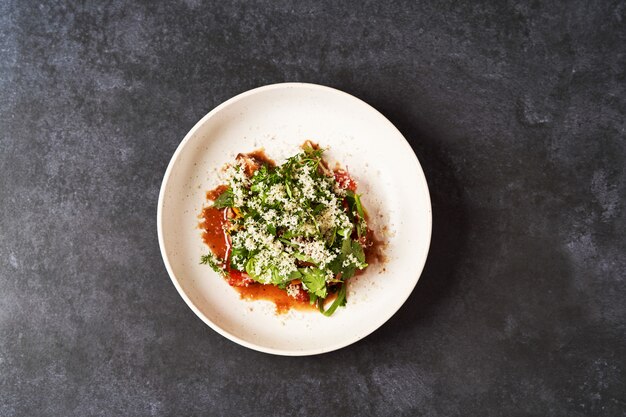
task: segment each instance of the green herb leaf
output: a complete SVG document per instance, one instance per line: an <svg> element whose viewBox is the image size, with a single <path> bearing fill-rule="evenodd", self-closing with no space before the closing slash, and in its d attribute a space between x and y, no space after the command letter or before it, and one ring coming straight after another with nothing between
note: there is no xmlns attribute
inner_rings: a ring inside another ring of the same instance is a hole
<svg viewBox="0 0 626 417"><path fill-rule="evenodd" d="M241 270L241 264L245 267L246 261L249 255L248 251L243 247L233 247L231 251L231 269Z"/></svg>
<svg viewBox="0 0 626 417"><path fill-rule="evenodd" d="M352 252L352 253L360 263L365 263L365 256L364 251L360 243L356 241L353 241L351 246Z"/></svg>
<svg viewBox="0 0 626 417"><path fill-rule="evenodd" d="M285 181L285 186L286 192L289 197L289 198L293 198L292 189L291 191L290 181L288 180Z"/></svg>
<svg viewBox="0 0 626 417"><path fill-rule="evenodd" d="M201 261L199 263L209 265L214 271L223 276L227 276L227 273L223 266L224 261L218 258L212 253L205 255L201 256Z"/></svg>
<svg viewBox="0 0 626 417"><path fill-rule="evenodd" d="M229 207L233 207L234 203L234 196L231 188L229 186L224 192L218 196L214 202L213 207L220 209L223 208Z"/></svg>
<svg viewBox="0 0 626 417"><path fill-rule="evenodd" d="M282 285L291 280L286 277L283 277L280 275L277 267L272 265L270 268L271 272L271 282L276 285Z"/></svg>
<svg viewBox="0 0 626 417"><path fill-rule="evenodd" d="M356 208L359 215L363 220L365 217L365 215L363 207L360 199L360 195L355 193L354 195Z"/></svg>
<svg viewBox="0 0 626 417"><path fill-rule="evenodd" d="M337 294L337 298L333 302L330 307L326 310L324 310L324 304L323 300L318 300L318 305L319 309L325 316L330 317L336 310L340 306L345 306L347 301L346 293L347 293L346 289L347 285L345 281L341 286L341 287Z"/></svg>
<svg viewBox="0 0 626 417"><path fill-rule="evenodd" d="M357 233L359 237L365 236L367 233L367 226L365 218L365 212L362 204L360 198L360 194L355 194L355 204L359 218L356 226L357 228Z"/></svg>
<svg viewBox="0 0 626 417"><path fill-rule="evenodd" d="M257 260L255 257L251 257L247 262L245 266L245 270L246 272L253 280L258 281L258 277L255 271L255 267L257 262Z"/></svg>
<svg viewBox="0 0 626 417"><path fill-rule="evenodd" d="M351 220L356 226L357 234L359 238L365 236L367 233L367 226L365 218L365 212L359 195L350 190L346 190L346 200L348 204L348 215Z"/></svg>
<svg viewBox="0 0 626 417"><path fill-rule="evenodd" d="M318 215L324 210L326 206L325 205L320 203L315 206L313 210L313 215L317 216Z"/></svg>
<svg viewBox="0 0 626 417"><path fill-rule="evenodd" d="M352 233L352 227L349 228L341 229L340 228L337 232L339 235L345 238L348 238Z"/></svg>
<svg viewBox="0 0 626 417"><path fill-rule="evenodd" d="M309 292L321 298L325 298L327 296L327 292L325 280L325 275L323 271L317 268L303 268L299 271L303 274L301 279L304 284Z"/></svg>
<svg viewBox="0 0 626 417"><path fill-rule="evenodd" d="M302 273L300 271L296 270L295 270L291 272L288 277L289 279L290 280L299 279L302 277Z"/></svg>
<svg viewBox="0 0 626 417"><path fill-rule="evenodd" d="M315 263L313 259L306 255L299 252L294 252L293 256L297 259L302 261L305 262Z"/></svg>

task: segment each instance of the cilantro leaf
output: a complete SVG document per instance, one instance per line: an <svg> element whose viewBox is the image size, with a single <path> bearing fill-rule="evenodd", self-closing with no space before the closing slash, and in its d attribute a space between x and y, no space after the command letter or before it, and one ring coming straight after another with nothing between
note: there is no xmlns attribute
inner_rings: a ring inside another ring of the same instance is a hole
<svg viewBox="0 0 626 417"><path fill-rule="evenodd" d="M229 207L233 207L234 203L234 196L232 190L229 186L225 191L220 194L215 200L213 206L214 207L219 209Z"/></svg>
<svg viewBox="0 0 626 417"><path fill-rule="evenodd" d="M302 281L310 293L311 293L318 297L323 298L327 297L327 291L325 279L325 275L323 271L317 268L303 268L299 270L302 274Z"/></svg>

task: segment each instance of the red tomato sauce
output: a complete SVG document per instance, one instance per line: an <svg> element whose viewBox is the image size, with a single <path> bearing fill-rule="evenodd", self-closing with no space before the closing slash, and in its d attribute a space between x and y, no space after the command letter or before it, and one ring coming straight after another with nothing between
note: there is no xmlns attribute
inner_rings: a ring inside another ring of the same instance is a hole
<svg viewBox="0 0 626 417"><path fill-rule="evenodd" d="M336 169L334 172L334 176L340 188L348 190L355 192L357 188L357 182L352 178L348 172L342 169Z"/></svg>
<svg viewBox="0 0 626 417"><path fill-rule="evenodd" d="M225 217L225 210L212 207L205 207L202 212L201 218L204 220L200 223L200 227L203 231L202 236L203 240L217 257L221 259L226 259L228 253L230 248L230 242L227 234L224 228L227 224L227 221Z"/></svg>
<svg viewBox="0 0 626 417"><path fill-rule="evenodd" d="M239 293L241 298L247 300L264 300L273 302L276 307L276 312L279 314L283 314L292 309L304 311L312 311L317 309L317 304L311 305L309 302L307 293L306 300L294 298L288 295L286 291L279 288L273 285L264 285L256 282L244 287L234 287Z"/></svg>

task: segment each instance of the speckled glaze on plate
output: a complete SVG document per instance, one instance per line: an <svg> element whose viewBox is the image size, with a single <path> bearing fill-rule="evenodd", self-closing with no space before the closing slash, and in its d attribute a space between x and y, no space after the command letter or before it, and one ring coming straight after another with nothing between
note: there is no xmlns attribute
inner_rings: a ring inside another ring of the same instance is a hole
<svg viewBox="0 0 626 417"><path fill-rule="evenodd" d="M238 344L263 352L281 355L311 355L332 351L356 342L381 326L400 308L415 287L425 263L430 242L432 219L429 193L422 169L413 151L401 133L381 114L363 101L336 89L312 84L286 83L260 87L241 94L221 104L200 120L185 137L174 154L165 173L158 201L157 223L160 248L168 272L177 290L195 314L214 330ZM218 185L217 172L224 164L233 160L236 154L263 147L268 155L278 163L297 152L307 138L328 149L326 157L331 163L338 162L356 178L372 227L386 243L387 262L369 267L364 274L350 281L347 307L338 309L330 318L314 312L293 311L282 315L275 314L273 304L265 301L246 301L209 267L199 264L200 256L208 251L201 239L198 215L206 202L205 191Z"/></svg>

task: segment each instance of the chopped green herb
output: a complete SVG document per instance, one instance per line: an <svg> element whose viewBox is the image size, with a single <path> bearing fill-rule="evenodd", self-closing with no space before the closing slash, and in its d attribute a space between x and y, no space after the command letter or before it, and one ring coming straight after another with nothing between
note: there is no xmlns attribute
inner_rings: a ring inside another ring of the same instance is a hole
<svg viewBox="0 0 626 417"><path fill-rule="evenodd" d="M327 294L325 275L323 271L317 268L304 268L300 270L302 275L301 279L307 290L311 293L320 298L325 298Z"/></svg>
<svg viewBox="0 0 626 417"><path fill-rule="evenodd" d="M214 202L213 206L216 208L220 209L221 208L232 207L234 203L233 199L234 199L233 193L231 188L230 187L227 189L218 196Z"/></svg>
<svg viewBox="0 0 626 417"><path fill-rule="evenodd" d="M337 294L337 298L333 302L330 307L326 310L324 310L324 303L322 299L318 299L318 305L320 312L327 316L331 316L339 306L345 306L347 301L346 294L346 282L343 282L340 289Z"/></svg>
<svg viewBox="0 0 626 417"><path fill-rule="evenodd" d="M210 266L214 271L223 276L227 276L227 273L223 266L223 261L217 258L213 253L206 254L201 257L201 264L206 264Z"/></svg>

